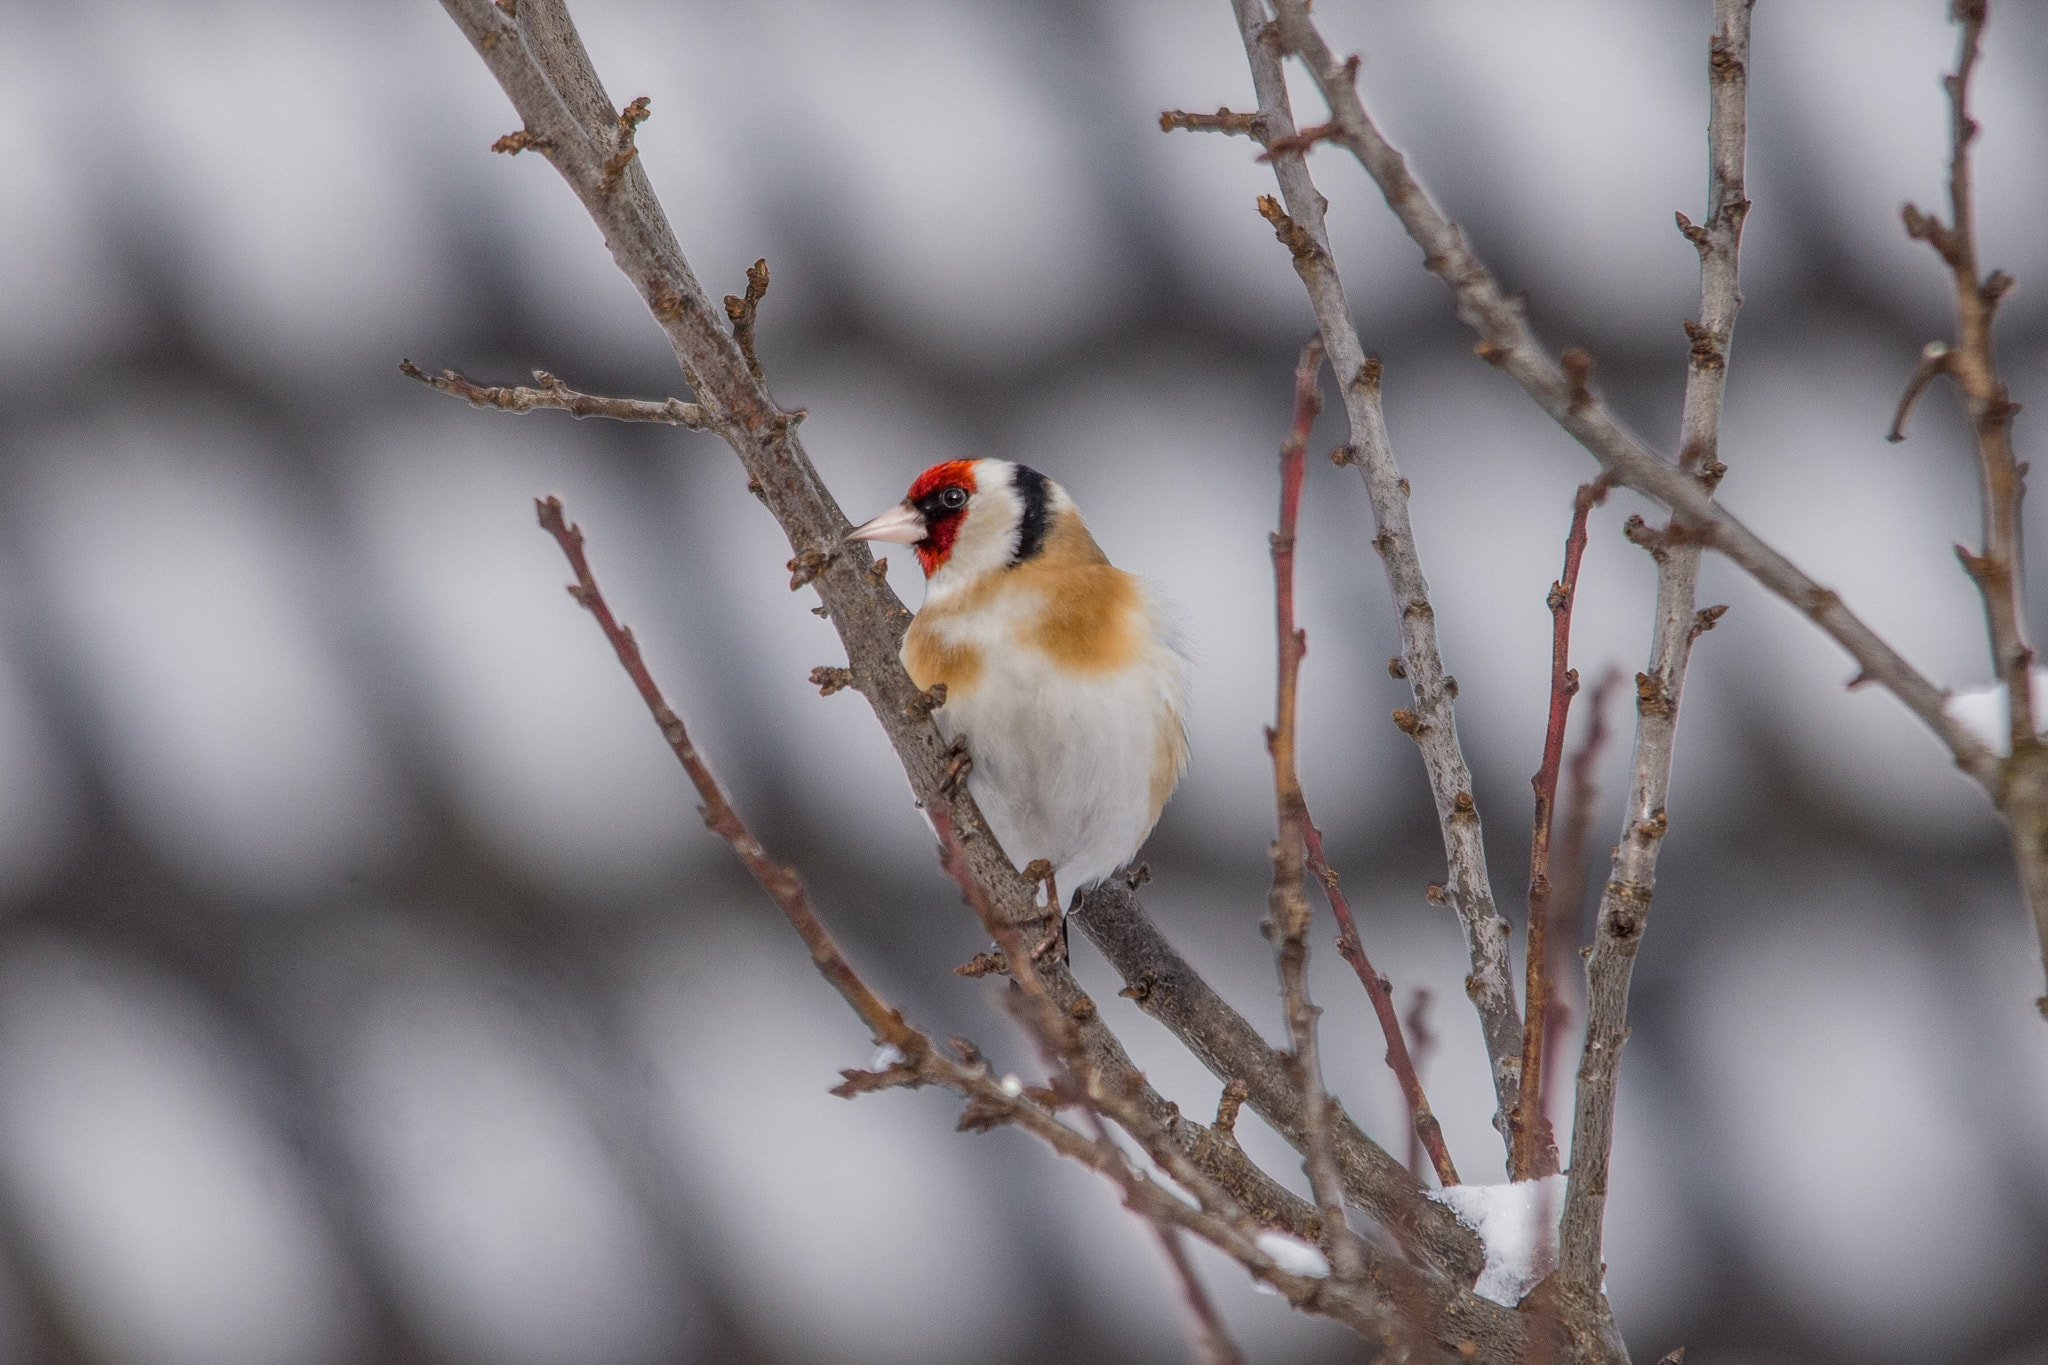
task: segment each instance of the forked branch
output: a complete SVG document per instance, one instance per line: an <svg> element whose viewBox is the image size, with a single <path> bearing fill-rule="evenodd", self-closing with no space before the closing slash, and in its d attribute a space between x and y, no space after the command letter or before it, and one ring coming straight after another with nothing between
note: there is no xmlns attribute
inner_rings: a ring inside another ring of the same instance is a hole
<svg viewBox="0 0 2048 1365"><path fill-rule="evenodd" d="M1444 671L1434 617L1408 513L1409 487L1393 456L1380 401L1380 364L1364 354L1324 230L1324 201L1309 176L1301 152L1284 152L1270 161L1285 205L1265 199L1261 205L1305 285L1344 403L1350 431L1348 458L1362 471L1375 521L1375 542L1401 622L1403 672L1411 688L1415 708L1396 712L1394 720L1419 746L1434 798L1446 855L1448 896L1458 915L1472 965L1467 987L1480 1019L1496 1097L1496 1125L1505 1141L1519 1089L1522 1037L1507 949L1508 925L1497 912L1488 874L1481 822L1455 727L1455 684ZM1232 0L1259 103L1259 137L1268 152L1288 146L1297 135L1274 34L1261 0Z"/></svg>
<svg viewBox="0 0 2048 1365"><path fill-rule="evenodd" d="M2002 778L1998 757L1943 709L1945 692L1914 667L1844 604L1839 595L1816 582L1710 498L1698 475L1711 471L1710 462L1691 469L1664 457L1624 424L1603 400L1583 392L1536 338L1518 301L1509 295L1413 175L1367 113L1357 92L1355 63L1338 60L1312 21L1302 0L1275 0L1280 43L1300 60L1327 102L1337 131L1328 140L1349 150L1376 183L1394 214L1423 251L1426 266L1450 287L1458 316L1480 335L1477 353L1509 375L1600 463L1608 478L1663 503L1699 543L1724 555L1815 623L1859 664L1862 674L1889 690L1949 748L1959 766L1994 794ZM1743 79L1747 68L1723 64L1714 72L1717 91L1731 78Z"/></svg>
<svg viewBox="0 0 2048 1365"><path fill-rule="evenodd" d="M1574 1102L1572 1158L1560 1231L1562 1293L1584 1303L1598 1300L1604 1271L1600 1253L1620 1054L1628 1035L1627 1013L1633 964L1650 912L1657 861L1668 826L1666 811L1679 706L1692 645L1725 609L1697 610L1696 587L1701 553L1691 517L1673 512L1672 531L1686 531L1652 552L1657 564L1657 595L1649 664L1637 677L1637 728L1625 826L1615 852L1611 879L1602 894L1588 966L1587 1032ZM1681 432L1681 478L1705 501L1725 471L1718 457L1719 426L1733 331L1739 306L1739 245L1745 215L1746 85L1752 0L1716 0L1714 29L1709 44L1708 214L1702 229L1691 236L1701 261L1701 315L1692 337Z"/></svg>
<svg viewBox="0 0 2048 1365"><path fill-rule="evenodd" d="M2008 705L2007 763L1993 796L2011 826L2020 877L2037 929L2044 965L2048 967L2048 750L2041 744L2032 684L2034 652L2026 636L2023 596L2024 524L2021 514L2025 467L2018 461L2011 434L2018 409L1998 371L1993 326L1997 307L2015 281L2001 269L1982 276L1976 230L1972 147L1979 130L1969 108L1970 86L1980 61L1982 36L1989 17L1987 0L1952 0L1951 17L1958 29L1957 68L1944 79L1950 110L1949 224L1908 205L1902 213L1908 234L1933 246L1951 272L1956 324L1954 344L1930 343L1901 406L1897 434L1912 400L1938 373L1951 379L1962 396L1978 458L1982 515L1981 548L1974 552L1958 545L1957 554L1982 599L1995 674L2005 689ZM2048 1017L2048 994L2037 1003Z"/></svg>

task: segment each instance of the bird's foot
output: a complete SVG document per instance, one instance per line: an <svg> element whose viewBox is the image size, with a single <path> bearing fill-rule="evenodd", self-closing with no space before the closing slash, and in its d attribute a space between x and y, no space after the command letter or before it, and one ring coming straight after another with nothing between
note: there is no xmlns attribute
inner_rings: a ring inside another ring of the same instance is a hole
<svg viewBox="0 0 2048 1365"><path fill-rule="evenodd" d="M964 744L964 740L956 739L949 752L951 756L946 770L939 783L940 794L950 797L968 777L972 770L973 761Z"/></svg>

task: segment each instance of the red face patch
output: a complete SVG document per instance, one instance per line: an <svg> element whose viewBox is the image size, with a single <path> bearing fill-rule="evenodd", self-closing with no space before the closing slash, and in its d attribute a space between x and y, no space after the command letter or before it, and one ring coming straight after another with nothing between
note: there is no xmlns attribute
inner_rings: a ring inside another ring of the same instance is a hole
<svg viewBox="0 0 2048 1365"><path fill-rule="evenodd" d="M965 515L967 497L971 497L977 486L973 461L947 461L928 468L913 482L906 499L922 513L926 526L926 537L913 547L927 578L936 573L949 557Z"/></svg>

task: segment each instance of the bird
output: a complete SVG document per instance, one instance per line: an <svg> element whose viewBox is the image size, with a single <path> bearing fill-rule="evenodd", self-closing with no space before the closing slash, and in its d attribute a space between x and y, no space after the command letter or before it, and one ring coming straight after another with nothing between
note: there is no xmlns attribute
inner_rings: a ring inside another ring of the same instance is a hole
<svg viewBox="0 0 2048 1365"><path fill-rule="evenodd" d="M1021 868L1045 859L1046 906L1065 957L1063 886L1076 896L1128 864L1148 838L1188 764L1186 662L1168 617L1141 579L1109 563L1065 489L1035 469L1003 459L939 462L916 477L903 501L850 532L846 540L892 542L912 546L926 578L924 602L906 631L900 658L920 689L944 684L943 703L930 713L949 742L965 748L968 788L1005 853Z"/></svg>

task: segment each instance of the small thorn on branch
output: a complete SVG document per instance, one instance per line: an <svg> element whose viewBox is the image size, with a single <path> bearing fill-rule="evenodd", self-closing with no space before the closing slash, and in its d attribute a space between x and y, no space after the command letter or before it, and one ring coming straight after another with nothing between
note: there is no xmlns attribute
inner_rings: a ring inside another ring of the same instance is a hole
<svg viewBox="0 0 2048 1365"><path fill-rule="evenodd" d="M1711 241L1707 230L1693 223L1683 211L1676 211L1675 218L1678 229L1695 247L1703 257L1711 251Z"/></svg>
<svg viewBox="0 0 2048 1365"><path fill-rule="evenodd" d="M1273 196L1261 195L1257 202L1258 212L1272 225L1277 239L1290 250L1298 271L1312 266L1322 253L1311 234L1292 219Z"/></svg>
<svg viewBox="0 0 2048 1365"><path fill-rule="evenodd" d="M972 979L978 979L991 975L1008 975L1008 961L1000 951L979 952L967 962L953 969L955 975Z"/></svg>
<svg viewBox="0 0 2048 1365"><path fill-rule="evenodd" d="M1296 134L1273 141L1264 152L1257 157L1256 161L1262 164L1270 163L1279 157L1304 155L1318 143L1342 136L1342 128L1335 120L1298 130Z"/></svg>
<svg viewBox="0 0 2048 1365"><path fill-rule="evenodd" d="M820 666L813 669L809 676L810 683L818 688L820 697L830 696L853 685L856 679L850 668L830 666Z"/></svg>
<svg viewBox="0 0 2048 1365"><path fill-rule="evenodd" d="M790 590L794 592L813 582L832 560L837 552L832 550L823 550L815 547L808 547L786 563L786 567L791 573Z"/></svg>
<svg viewBox="0 0 2048 1365"><path fill-rule="evenodd" d="M1908 203L1902 207L1902 221L1910 238L1926 242L1936 250L1949 265L1954 266L1960 265L1963 245L1958 236L1933 215L1924 213L1915 205Z"/></svg>
<svg viewBox="0 0 2048 1365"><path fill-rule="evenodd" d="M525 128L519 130L496 139L492 144L490 150L494 153L516 156L521 151L536 147L547 147L549 143Z"/></svg>
<svg viewBox="0 0 2048 1365"><path fill-rule="evenodd" d="M1702 635L1713 628L1729 609L1728 605L1722 604L1701 609L1696 612L1694 622L1690 628L1688 638L1689 642L1695 641Z"/></svg>
<svg viewBox="0 0 2048 1365"><path fill-rule="evenodd" d="M1891 444L1905 440L1905 424L1912 409L1924 391L1937 376L1949 372L1953 362L1951 348L1944 342L1936 340L1926 344L1921 353L1920 359L1896 410L1894 419L1886 438Z"/></svg>
<svg viewBox="0 0 2048 1365"><path fill-rule="evenodd" d="M732 334L742 353L750 373L757 383L764 382L762 370L755 351L756 317L759 304L765 298L770 282L769 270L765 258L760 258L746 271L747 285L744 296L726 295L724 306L732 327Z"/></svg>
<svg viewBox="0 0 2048 1365"><path fill-rule="evenodd" d="M1220 132L1226 135L1243 135L1258 138L1263 137L1263 122L1256 113L1238 113L1224 107L1211 114L1172 110L1162 111L1159 118L1161 132L1169 132L1177 130Z"/></svg>
<svg viewBox="0 0 2048 1365"><path fill-rule="evenodd" d="M613 189L627 166L639 153L634 140L636 127L650 116L650 102L647 96L635 98L619 115L617 122L617 151L603 163L602 172L605 188Z"/></svg>

